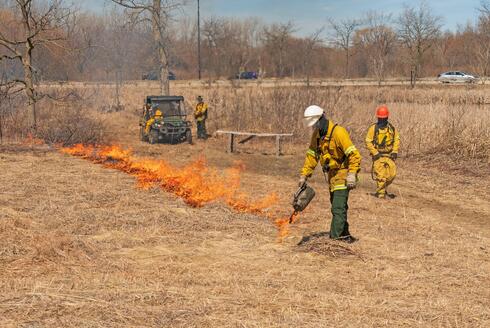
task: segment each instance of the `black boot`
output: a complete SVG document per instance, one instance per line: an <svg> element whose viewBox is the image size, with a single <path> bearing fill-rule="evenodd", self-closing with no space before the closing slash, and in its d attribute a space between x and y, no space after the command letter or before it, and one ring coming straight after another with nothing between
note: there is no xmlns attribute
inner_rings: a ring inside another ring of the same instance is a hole
<svg viewBox="0 0 490 328"><path fill-rule="evenodd" d="M357 241L358 239L354 237L351 235L346 235L348 236L344 236L337 239L335 240L341 241L346 243L351 244Z"/></svg>

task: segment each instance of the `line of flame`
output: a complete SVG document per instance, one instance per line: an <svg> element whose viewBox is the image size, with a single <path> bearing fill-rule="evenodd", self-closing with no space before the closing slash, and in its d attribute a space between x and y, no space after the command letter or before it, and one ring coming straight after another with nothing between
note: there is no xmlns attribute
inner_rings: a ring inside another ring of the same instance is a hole
<svg viewBox="0 0 490 328"><path fill-rule="evenodd" d="M207 165L205 159L201 158L181 168L177 168L162 160L140 158L133 156L132 151L115 145L107 146L96 146L77 144L73 146L61 148L61 152L82 158L104 166L122 171L136 177L138 187L145 189L157 186L180 197L189 205L193 207L200 207L214 201L222 201L235 211L242 213L249 213L265 217L273 221L278 230L278 240L280 241L289 234L289 217L277 218L267 210L272 206L278 203L278 198L276 194L272 193L259 200L252 200L250 196L239 191L241 173L244 165L237 163L222 174Z"/></svg>

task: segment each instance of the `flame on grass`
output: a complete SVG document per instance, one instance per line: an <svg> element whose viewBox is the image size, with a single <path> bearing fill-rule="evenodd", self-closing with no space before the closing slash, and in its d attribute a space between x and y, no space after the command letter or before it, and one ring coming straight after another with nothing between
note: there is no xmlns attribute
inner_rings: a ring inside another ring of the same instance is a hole
<svg viewBox="0 0 490 328"><path fill-rule="evenodd" d="M275 225L278 230L278 240L281 241L287 236L289 235L290 231L290 224L294 223L298 221L299 221L299 214L298 212L294 212L290 217L284 217L275 219L274 222Z"/></svg>
<svg viewBox="0 0 490 328"><path fill-rule="evenodd" d="M241 171L245 168L239 163L228 169L222 174L215 169L209 167L203 157L181 168L177 168L162 160L146 159L133 156L132 151L115 146L94 146L78 144L71 147L61 148L61 152L86 159L99 164L125 172L137 178L137 186L144 189L159 187L180 197L190 206L199 207L214 201L221 201L237 212L244 213L249 213L265 217L275 222L279 230L279 239L282 240L289 232L288 226L289 219L277 219L267 210L278 202L278 196L273 193L257 200L253 200L249 195L239 191Z"/></svg>

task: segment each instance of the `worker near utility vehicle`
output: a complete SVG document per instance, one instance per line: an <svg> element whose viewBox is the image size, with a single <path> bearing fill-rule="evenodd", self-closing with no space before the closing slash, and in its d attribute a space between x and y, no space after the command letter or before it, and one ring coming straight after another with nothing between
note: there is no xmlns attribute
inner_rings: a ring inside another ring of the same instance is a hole
<svg viewBox="0 0 490 328"><path fill-rule="evenodd" d="M387 193L387 187L394 181L396 174L396 166L395 162L397 159L400 140L398 132L392 124L388 122L389 112L388 108L384 105L377 108L376 113L378 122L373 124L368 128L367 134L365 139L366 147L369 151L372 157L373 162L372 171L372 176L378 185L374 196L383 199L387 196L394 199L395 195Z"/></svg>
<svg viewBox="0 0 490 328"><path fill-rule="evenodd" d="M208 114L208 106L204 101L202 96L198 96L197 98L197 102L198 102L195 108L194 115L195 121L196 119L197 129L197 135L198 139L207 139L206 122Z"/></svg>
<svg viewBox="0 0 490 328"><path fill-rule="evenodd" d="M145 104L143 108L143 117L146 121L150 119L151 117L151 105L149 104Z"/></svg>
<svg viewBox="0 0 490 328"><path fill-rule="evenodd" d="M153 123L157 121L159 121L163 119L163 115L161 111L158 107L157 107L152 110L153 114L150 119L146 122L145 131L146 134L148 134Z"/></svg>
<svg viewBox="0 0 490 328"><path fill-rule="evenodd" d="M330 193L330 197L332 218L330 232L330 238L351 243L357 240L349 233L349 225L347 221L348 201L349 191L355 188L358 180L357 175L360 170L361 156L359 152L351 141L349 134L345 128L334 123L326 117L323 109L315 105L307 107L304 113L304 122L305 126L313 128L311 142L306 154L304 165L301 171L301 176L299 182L300 187L304 185L313 172L318 163L321 165L323 172L328 178Z"/></svg>

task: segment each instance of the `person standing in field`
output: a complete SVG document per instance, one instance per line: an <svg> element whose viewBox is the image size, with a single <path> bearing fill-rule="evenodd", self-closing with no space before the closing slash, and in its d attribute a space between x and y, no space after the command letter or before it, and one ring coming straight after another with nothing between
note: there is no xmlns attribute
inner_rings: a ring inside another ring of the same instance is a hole
<svg viewBox="0 0 490 328"><path fill-rule="evenodd" d="M304 113L304 122L305 126L314 128L309 148L307 151L299 182L299 187L303 186L312 174L319 162L325 175L328 175L332 218L330 232L330 238L351 243L357 240L349 233L349 225L347 221L348 201L349 191L355 188L358 180L357 175L360 170L361 156L359 152L351 141L349 134L345 128L332 122L326 118L324 111L321 107L314 105L307 107Z"/></svg>
<svg viewBox="0 0 490 328"><path fill-rule="evenodd" d="M194 115L195 121L196 119L197 129L197 138L200 139L207 139L206 122L208 114L208 106L204 101L202 96L198 96L197 98L197 102L198 102L195 108Z"/></svg>
<svg viewBox="0 0 490 328"><path fill-rule="evenodd" d="M372 171L372 178L377 182L377 187L375 197L385 199L387 196L394 199L395 195L387 193L387 187L394 181L396 174L396 166L395 162L397 159L399 149L400 139L398 132L392 124L388 122L389 112L388 108L384 105L377 108L376 113L377 119L377 123L372 124L368 129L367 134L365 139L366 147L369 151L372 157L373 162Z"/></svg>

